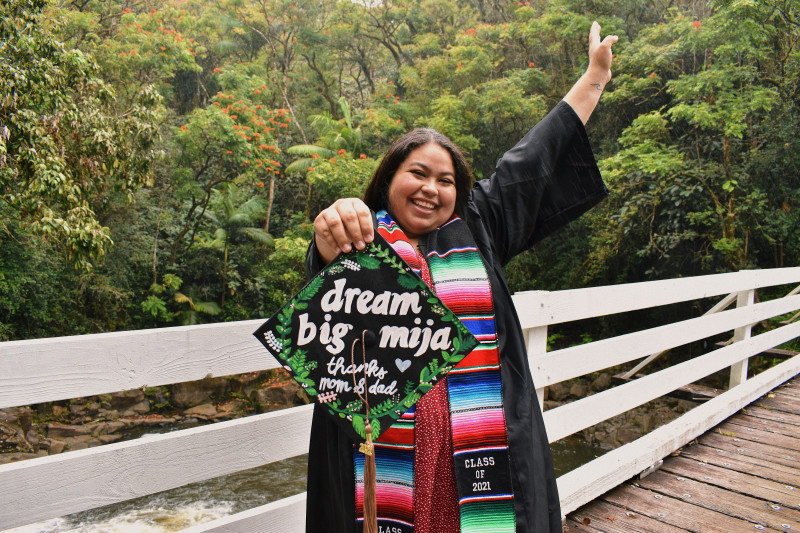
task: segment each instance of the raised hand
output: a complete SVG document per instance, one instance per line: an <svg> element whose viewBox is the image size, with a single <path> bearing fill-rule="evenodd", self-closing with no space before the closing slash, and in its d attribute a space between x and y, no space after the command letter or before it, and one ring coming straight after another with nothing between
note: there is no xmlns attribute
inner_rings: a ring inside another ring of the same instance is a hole
<svg viewBox="0 0 800 533"><path fill-rule="evenodd" d="M314 222L314 236L318 252L326 264L333 259L341 252L350 252L354 246L357 250L365 249L367 243L372 242L374 236L371 211L360 198L345 198L338 200L318 214Z"/></svg>

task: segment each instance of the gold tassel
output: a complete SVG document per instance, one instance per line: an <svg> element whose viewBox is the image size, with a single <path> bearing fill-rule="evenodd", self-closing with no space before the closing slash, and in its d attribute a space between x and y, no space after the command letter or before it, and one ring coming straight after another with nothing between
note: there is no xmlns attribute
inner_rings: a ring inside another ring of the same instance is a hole
<svg viewBox="0 0 800 533"><path fill-rule="evenodd" d="M378 533L377 516L376 489L376 468L371 425L367 419L365 426L366 442L360 445L360 451L365 454L364 463L364 516L363 533Z"/></svg>

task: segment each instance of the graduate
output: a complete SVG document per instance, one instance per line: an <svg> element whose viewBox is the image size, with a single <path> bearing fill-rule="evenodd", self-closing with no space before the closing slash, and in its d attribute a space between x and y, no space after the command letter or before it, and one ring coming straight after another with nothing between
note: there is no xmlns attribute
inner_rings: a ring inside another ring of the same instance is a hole
<svg viewBox="0 0 800 533"><path fill-rule="evenodd" d="M375 442L377 521L380 533L429 533L484 532L553 533L561 531L561 512L548 440L529 367L523 336L502 269L513 257L584 213L608 194L597 167L584 127L611 77L613 34L601 39L599 23L595 22L589 33L589 67L559 104L500 159L491 178L475 182L462 153L447 137L431 129L416 129L399 138L384 155L362 198L342 198L321 212L314 221L314 237L307 256L307 273L311 277L342 252L361 250L380 233L479 341L479 345ZM314 414L309 452L306 527L308 532L359 533L363 528L364 462L357 446L317 404Z"/></svg>

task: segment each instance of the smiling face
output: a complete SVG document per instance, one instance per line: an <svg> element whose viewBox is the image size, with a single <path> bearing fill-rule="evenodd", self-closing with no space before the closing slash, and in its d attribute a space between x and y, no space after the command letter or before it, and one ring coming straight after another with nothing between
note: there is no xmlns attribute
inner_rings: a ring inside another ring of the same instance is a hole
<svg viewBox="0 0 800 533"><path fill-rule="evenodd" d="M414 245L421 236L428 233L448 221L454 213L457 197L455 172L453 162L449 152L437 143L429 142L412 150L398 168L393 177L388 190L389 211Z"/></svg>

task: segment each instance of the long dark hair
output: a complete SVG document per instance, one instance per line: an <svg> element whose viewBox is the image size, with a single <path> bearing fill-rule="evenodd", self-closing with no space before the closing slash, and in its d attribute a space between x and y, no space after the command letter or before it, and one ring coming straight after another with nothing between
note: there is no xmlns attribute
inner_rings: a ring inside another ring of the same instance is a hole
<svg viewBox="0 0 800 533"><path fill-rule="evenodd" d="M456 214L462 215L473 180L472 172L462 153L449 138L433 129L427 128L418 128L407 133L395 141L387 151L375 171L363 195L363 199L367 206L376 211L389 208L388 193L391 182L397 170L413 150L428 143L435 143L443 148L450 154L455 172L456 200L455 210Z"/></svg>

